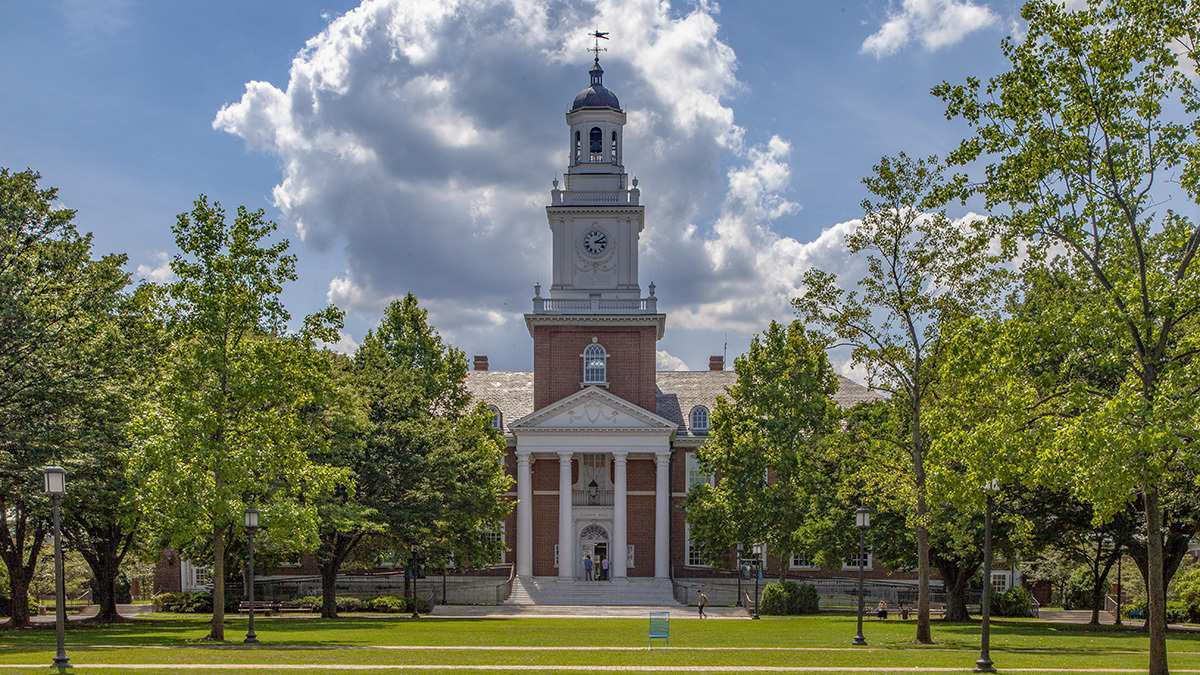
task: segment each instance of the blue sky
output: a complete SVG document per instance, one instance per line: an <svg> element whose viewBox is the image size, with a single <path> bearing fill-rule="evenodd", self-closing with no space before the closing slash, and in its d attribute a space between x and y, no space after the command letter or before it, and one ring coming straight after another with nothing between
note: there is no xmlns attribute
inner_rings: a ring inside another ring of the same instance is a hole
<svg viewBox="0 0 1200 675"><path fill-rule="evenodd" d="M940 80L991 75L1003 66L998 43L1013 25L1016 3L974 0L676 3L668 10L646 0L564 0L546 4L493 1L370 3L345 17L359 3L322 1L168 3L127 0L53 1L10 4L0 10L0 73L7 99L0 128L0 166L37 168L94 235L100 251L125 251L138 275L161 279L173 219L202 191L227 205L267 209L300 258L300 279L285 296L297 316L334 301L348 311L345 348L376 322L381 303L412 288L427 301L442 332L470 353L488 353L497 368L528 369L531 347L518 313L528 308L531 283L549 278L549 233L542 208L561 156L562 114L587 77L586 32L594 25L612 31L604 78L630 113L626 167L641 178L648 223L642 251L642 283L654 280L669 317L660 366L703 368L727 337L733 354L769 319L790 317L786 304L802 271L812 264L854 274L854 264L840 250L840 237L859 214L860 178L883 153L946 153L964 130L946 121L928 89Z"/></svg>

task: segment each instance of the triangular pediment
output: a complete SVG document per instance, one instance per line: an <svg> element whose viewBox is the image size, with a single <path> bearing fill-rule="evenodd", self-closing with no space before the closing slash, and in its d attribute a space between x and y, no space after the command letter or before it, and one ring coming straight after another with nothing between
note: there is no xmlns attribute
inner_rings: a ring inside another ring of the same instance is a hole
<svg viewBox="0 0 1200 675"><path fill-rule="evenodd" d="M676 424L627 401L599 387L591 386L542 408L512 423L510 427L516 434L523 431L599 430L639 431L656 432L671 432L676 430Z"/></svg>

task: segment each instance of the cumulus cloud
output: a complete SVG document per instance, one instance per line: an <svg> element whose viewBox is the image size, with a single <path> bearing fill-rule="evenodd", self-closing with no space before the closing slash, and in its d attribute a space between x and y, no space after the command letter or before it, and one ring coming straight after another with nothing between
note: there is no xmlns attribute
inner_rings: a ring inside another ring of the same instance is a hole
<svg viewBox="0 0 1200 675"><path fill-rule="evenodd" d="M899 8L889 13L886 19L876 32L867 37L861 45L861 52L880 58L892 55L915 40L920 42L925 49L931 52L958 43L971 33L995 24L999 18L989 7L966 0L904 0Z"/></svg>
<svg viewBox="0 0 1200 675"><path fill-rule="evenodd" d="M274 203L308 247L344 250L347 269L328 283L328 300L365 321L373 321L389 299L414 290L446 337L470 352L491 354L494 363L528 367L529 339L519 313L528 311L533 282L550 279L550 235L544 213L551 178L565 170L567 153L564 114L575 92L587 83L588 41L581 25L611 28L613 39L602 58L607 83L628 111L624 151L627 170L639 177L648 218L641 249L642 284L657 281L660 307L669 312L672 336L695 330L760 331L768 319L790 317L788 303L804 270L816 262L845 269L842 237L854 222L835 224L809 243L778 234L777 224L802 208L789 197L791 146L787 139L758 132L765 142L751 144L731 105L740 89L735 52L718 38L717 7L703 1L681 12L658 0L459 0L440 2L367 0L311 38L293 59L286 85L249 80L241 97L217 111L212 127L243 138L249 147L278 157L283 175L273 192Z"/></svg>
<svg viewBox="0 0 1200 675"><path fill-rule="evenodd" d="M138 264L135 270L137 275L140 279L156 283L166 283L175 280L175 276L170 266L171 260L170 256L165 252L157 252L154 257L154 262L150 264Z"/></svg>
<svg viewBox="0 0 1200 675"><path fill-rule="evenodd" d="M680 358L671 354L665 350L656 350L656 369L660 371L685 371L689 370L687 364Z"/></svg>
<svg viewBox="0 0 1200 675"><path fill-rule="evenodd" d="M343 331L339 331L337 341L333 343L326 343L325 346L330 349L337 352L348 355L353 355L357 350L360 344L348 333Z"/></svg>

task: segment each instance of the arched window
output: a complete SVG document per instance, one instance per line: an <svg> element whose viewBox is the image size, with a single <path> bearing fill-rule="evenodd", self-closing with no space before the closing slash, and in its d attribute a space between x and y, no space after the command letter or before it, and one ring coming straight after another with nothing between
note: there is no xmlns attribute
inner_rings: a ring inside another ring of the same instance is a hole
<svg viewBox="0 0 1200 675"><path fill-rule="evenodd" d="M586 347L583 353L583 384L587 385L600 384L607 384L606 371L607 352L600 344L593 342Z"/></svg>
<svg viewBox="0 0 1200 675"><path fill-rule="evenodd" d="M590 161L595 162L600 162L604 161L603 154L603 137L602 130L598 127L593 127L589 134L589 143Z"/></svg>
<svg viewBox="0 0 1200 675"><path fill-rule="evenodd" d="M577 163L581 161L581 135L578 129L575 133L575 147L574 152L575 162Z"/></svg>
<svg viewBox="0 0 1200 675"><path fill-rule="evenodd" d="M618 163L618 153L617 132L613 131L611 135L611 140L610 161L615 164Z"/></svg>
<svg viewBox="0 0 1200 675"><path fill-rule="evenodd" d="M498 430L503 430L503 422L502 413L496 406L488 406L493 415L491 423L492 428Z"/></svg>
<svg viewBox="0 0 1200 675"><path fill-rule="evenodd" d="M690 423L689 425L694 433L707 433L709 429L709 411L706 407L701 405L693 408L690 413Z"/></svg>

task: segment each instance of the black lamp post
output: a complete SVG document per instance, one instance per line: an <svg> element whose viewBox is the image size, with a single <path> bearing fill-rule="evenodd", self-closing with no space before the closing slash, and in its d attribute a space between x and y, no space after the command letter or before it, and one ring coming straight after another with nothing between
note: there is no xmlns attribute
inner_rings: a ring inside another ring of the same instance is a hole
<svg viewBox="0 0 1200 675"><path fill-rule="evenodd" d="M737 580L737 596L735 606L740 607L744 607L744 602L742 596L742 589L743 565L742 561L743 551L743 544L739 541L736 546L736 556L738 561Z"/></svg>
<svg viewBox="0 0 1200 675"><path fill-rule="evenodd" d="M66 472L62 467L56 466L44 467L44 492L51 497L53 509L53 524L56 596L56 633L57 649L52 666L63 672L71 666L65 651L65 626L66 620L65 597L65 581L63 551L61 537L61 503L66 491Z"/></svg>
<svg viewBox="0 0 1200 675"><path fill-rule="evenodd" d="M992 545L992 518L995 496L999 491L999 483L994 477L983 486L986 498L985 515L984 565L983 584L981 602L981 650L980 657L976 662L975 672L997 672L990 657L990 608L991 586L991 571L993 562Z"/></svg>
<svg viewBox="0 0 1200 675"><path fill-rule="evenodd" d="M867 643L863 635L863 621L865 597L864 592L865 546L865 533L870 525L870 512L865 506L861 506L856 510L855 523L859 533L859 545L857 562L858 572L857 633L851 644L856 645L866 645Z"/></svg>
<svg viewBox="0 0 1200 675"><path fill-rule="evenodd" d="M1120 544L1118 549L1117 568L1116 614L1114 624L1118 626L1123 625L1122 616L1122 585L1121 566L1123 555L1123 544Z"/></svg>
<svg viewBox="0 0 1200 675"><path fill-rule="evenodd" d="M246 644L258 644L254 627L255 611L254 589L255 583L254 548L254 535L259 526L259 513L254 507L246 509L244 516L244 522L247 534L248 546L248 628L244 642Z"/></svg>
<svg viewBox="0 0 1200 675"><path fill-rule="evenodd" d="M756 544L752 547L754 564L753 568L755 581L755 598L753 619L760 619L760 578L762 574L761 569L763 562L763 546L760 544Z"/></svg>

